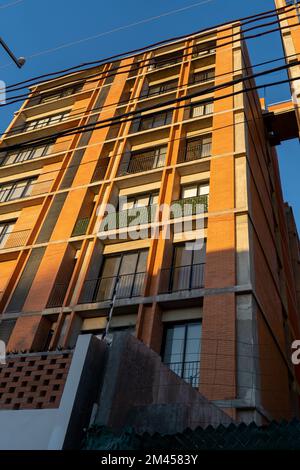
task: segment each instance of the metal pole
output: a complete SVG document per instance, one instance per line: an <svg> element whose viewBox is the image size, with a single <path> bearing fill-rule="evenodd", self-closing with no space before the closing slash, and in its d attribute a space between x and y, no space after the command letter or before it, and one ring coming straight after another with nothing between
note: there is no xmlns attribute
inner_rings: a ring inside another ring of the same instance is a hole
<svg viewBox="0 0 300 470"><path fill-rule="evenodd" d="M20 57L19 60L13 53L3 39L0 36L0 43L4 49L8 54L17 66L19 68L21 68L25 63L25 59L24 57Z"/></svg>
<svg viewBox="0 0 300 470"><path fill-rule="evenodd" d="M107 318L107 322L106 327L104 333L103 331L102 339L105 339L107 336L109 332L110 325L113 314L114 306L117 294L117 288L120 280L120 276L118 274L116 282L114 287L112 300L110 306L109 314Z"/></svg>

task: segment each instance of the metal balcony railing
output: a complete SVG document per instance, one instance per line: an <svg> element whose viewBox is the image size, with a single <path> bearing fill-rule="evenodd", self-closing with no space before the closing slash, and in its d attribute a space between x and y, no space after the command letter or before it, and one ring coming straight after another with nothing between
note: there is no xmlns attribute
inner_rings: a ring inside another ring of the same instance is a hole
<svg viewBox="0 0 300 470"><path fill-rule="evenodd" d="M63 304L64 299L67 291L68 285L69 284L63 283L56 283L53 288L46 306L48 308L52 308L61 307Z"/></svg>
<svg viewBox="0 0 300 470"><path fill-rule="evenodd" d="M211 142L204 143L200 141L199 142L195 142L195 144L188 142L185 149L181 153L179 160L181 162L185 162L192 161L211 156L211 149L212 145Z"/></svg>
<svg viewBox="0 0 300 470"><path fill-rule="evenodd" d="M118 172L118 176L124 176L128 174L133 174L148 171L154 169L163 167L165 164L165 155L157 155L152 152L146 153L146 152L139 155L135 155L128 161L121 162Z"/></svg>
<svg viewBox="0 0 300 470"><path fill-rule="evenodd" d="M92 182L95 182L103 180L105 177L106 172L109 164L110 158L108 157L101 157L98 162L95 169L92 179Z"/></svg>
<svg viewBox="0 0 300 470"><path fill-rule="evenodd" d="M184 217L199 214L208 211L208 205L209 195L201 195L193 197L177 200L172 202L172 210L170 214L170 218Z"/></svg>
<svg viewBox="0 0 300 470"><path fill-rule="evenodd" d="M187 362L180 362L166 363L164 364L177 375L182 378L185 382L189 383L193 387L198 388L200 383L200 361L191 361Z"/></svg>
<svg viewBox="0 0 300 470"><path fill-rule="evenodd" d="M183 266L173 267L161 270L160 275L160 282L159 293L162 294L172 293L197 289L204 287L204 278L205 262L200 264L196 264Z"/></svg>
<svg viewBox="0 0 300 470"><path fill-rule="evenodd" d="M146 276L146 272L137 272L134 273L108 277L102 277L95 279L85 281L79 301L80 304L87 303L92 303L112 300L115 288L116 290L116 299L128 299L141 296L143 292Z"/></svg>
<svg viewBox="0 0 300 470"><path fill-rule="evenodd" d="M17 232L12 231L4 233L3 236L0 236L0 248L1 250L5 249L14 248L22 246L24 246L28 238L31 231L30 229L26 229L28 230L16 231Z"/></svg>
<svg viewBox="0 0 300 470"><path fill-rule="evenodd" d="M86 218L78 219L75 225L71 236L73 237L78 236L85 235L89 224L90 218L88 217Z"/></svg>
<svg viewBox="0 0 300 470"><path fill-rule="evenodd" d="M153 62L148 66L148 70L150 71L161 68L177 64L181 62L182 62L182 56L170 58L153 59Z"/></svg>
<svg viewBox="0 0 300 470"><path fill-rule="evenodd" d="M154 222L157 206L155 205L149 205L151 206L136 207L122 211L114 213L109 213L104 219L100 227L100 231L106 231L134 226L149 224L149 223Z"/></svg>
<svg viewBox="0 0 300 470"><path fill-rule="evenodd" d="M207 46L199 45L197 46L196 46L193 53L192 58L197 58L205 56L211 54L215 54L216 52L216 45Z"/></svg>

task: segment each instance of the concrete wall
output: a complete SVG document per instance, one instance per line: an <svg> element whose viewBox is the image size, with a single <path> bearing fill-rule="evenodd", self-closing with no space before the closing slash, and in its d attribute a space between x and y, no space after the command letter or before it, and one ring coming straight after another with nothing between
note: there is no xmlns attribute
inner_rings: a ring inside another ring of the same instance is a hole
<svg viewBox="0 0 300 470"><path fill-rule="evenodd" d="M193 429L198 426L205 427L209 425L218 426L221 422L225 425L231 422L230 417L210 402L194 388L185 382L161 362L161 357L132 336L122 332L114 335L113 343L110 350L102 389L98 404L99 408L96 416L95 423L101 425L106 425L117 430L125 426L132 426L139 432L149 432L174 433L182 431L188 427Z"/></svg>
<svg viewBox="0 0 300 470"><path fill-rule="evenodd" d="M98 366L103 359L105 345L90 335L79 336L76 346L59 408L53 409L11 410L0 410L0 450L60 450L64 448L69 448L71 440L73 446L79 447L83 434L83 428L88 424L100 379L96 372L101 370Z"/></svg>

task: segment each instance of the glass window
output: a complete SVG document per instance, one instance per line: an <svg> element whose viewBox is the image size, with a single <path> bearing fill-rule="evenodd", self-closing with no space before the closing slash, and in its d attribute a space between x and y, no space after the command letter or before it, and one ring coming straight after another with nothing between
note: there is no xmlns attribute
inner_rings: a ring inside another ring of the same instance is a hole
<svg viewBox="0 0 300 470"><path fill-rule="evenodd" d="M193 78L193 82L196 83L202 83L207 81L212 80L215 78L215 70L213 69L211 69L206 71L194 73Z"/></svg>
<svg viewBox="0 0 300 470"><path fill-rule="evenodd" d="M186 161L196 160L202 158L207 157L211 155L211 151L212 139L211 135L207 135L209 136L200 136L199 138L188 140L186 145L185 160Z"/></svg>
<svg viewBox="0 0 300 470"><path fill-rule="evenodd" d="M83 86L83 85L79 84L81 85L74 85L70 87L60 89L52 94L48 94L42 95L40 102L41 103L46 103L50 102L55 101L58 99L69 96L73 94L78 93L82 90Z"/></svg>
<svg viewBox="0 0 300 470"><path fill-rule="evenodd" d="M213 103L207 103L209 104L200 105L196 105L192 106L191 111L191 117L197 117L212 114L213 110Z"/></svg>
<svg viewBox="0 0 300 470"><path fill-rule="evenodd" d="M23 131L28 131L43 128L49 125L52 125L61 121L62 120L67 118L67 116L71 113L68 111L61 113L43 118L31 121L25 123Z"/></svg>
<svg viewBox="0 0 300 470"><path fill-rule="evenodd" d="M94 295L94 301L111 300L115 291L117 298L129 298L141 295L145 277L147 259L148 255L148 250L143 250L141 251L124 253L104 258L103 265L101 271L101 276L98 281Z"/></svg>
<svg viewBox="0 0 300 470"><path fill-rule="evenodd" d="M164 112L148 118L147 117L141 118L139 126L139 130L146 130L166 125L170 124L172 120L172 111L168 111L170 112Z"/></svg>
<svg viewBox="0 0 300 470"><path fill-rule="evenodd" d="M182 199L204 195L208 195L209 193L209 185L208 183L205 183L201 184L196 184L187 186L183 186L181 191L182 197Z"/></svg>
<svg viewBox="0 0 300 470"><path fill-rule="evenodd" d="M169 366L174 372L194 387L199 387L200 359L202 326L201 321L178 324L174 324L166 327L165 336L165 343L163 353L163 362Z"/></svg>
<svg viewBox="0 0 300 470"><path fill-rule="evenodd" d="M0 248L3 248L5 245L9 236L12 231L15 224L15 222L8 222L6 223L0 224Z"/></svg>
<svg viewBox="0 0 300 470"><path fill-rule="evenodd" d="M15 151L9 152L5 154L1 163L3 165L8 165L21 162L30 160L35 158L39 158L46 155L50 153L53 146L53 144L47 144L42 146L34 147L23 149L19 151Z"/></svg>
<svg viewBox="0 0 300 470"><path fill-rule="evenodd" d="M32 187L33 182L37 180L35 179L31 179L29 180L22 180L15 183L12 183L0 186L0 202L5 202L9 200L12 200L24 197L30 194Z"/></svg>
<svg viewBox="0 0 300 470"><path fill-rule="evenodd" d="M179 291L195 289L204 287L204 268L206 253L206 244L204 243L202 249L194 249L189 242L185 244L175 246L173 264L170 273L170 281L169 290L172 292L179 292Z"/></svg>
<svg viewBox="0 0 300 470"><path fill-rule="evenodd" d="M146 194L138 195L134 197L129 197L126 201L126 199L121 197L120 199L119 206L119 211L122 211L134 208L143 207L147 207L153 204L156 204L158 199L158 193L152 193L150 194Z"/></svg>

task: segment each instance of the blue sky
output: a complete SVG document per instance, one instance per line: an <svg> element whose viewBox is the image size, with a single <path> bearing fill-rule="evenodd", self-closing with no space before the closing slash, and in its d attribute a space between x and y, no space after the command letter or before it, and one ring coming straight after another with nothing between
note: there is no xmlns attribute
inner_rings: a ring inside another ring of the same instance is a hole
<svg viewBox="0 0 300 470"><path fill-rule="evenodd" d="M177 35L185 34L226 21L243 17L274 8L274 0L252 0L247 2L239 0L208 0L200 5L201 0L171 0L144 2L140 0L87 0L83 2L79 0L1 0L0 5L1 25L0 34L18 56L26 56L27 62L23 69L19 70L10 60L3 51L0 51L0 79L10 84L38 75L88 61L105 57ZM278 150L284 197L293 207L299 230L300 226L300 202L299 197L300 151L298 139L279 145ZM280 35L276 33L248 41L252 64L283 56ZM266 89L265 96L268 103L290 99L290 94L288 84ZM0 109L0 129L4 130L18 106L17 104ZM145 19L165 14L174 10L185 8L192 5L193 7L140 24L131 25ZM259 82L276 81L286 76L284 72L263 77ZM91 36L99 37L80 42L70 47L60 47L74 41L79 41ZM44 52L57 47L56 51ZM281 64L277 62L273 66Z"/></svg>

